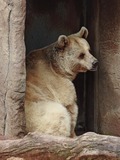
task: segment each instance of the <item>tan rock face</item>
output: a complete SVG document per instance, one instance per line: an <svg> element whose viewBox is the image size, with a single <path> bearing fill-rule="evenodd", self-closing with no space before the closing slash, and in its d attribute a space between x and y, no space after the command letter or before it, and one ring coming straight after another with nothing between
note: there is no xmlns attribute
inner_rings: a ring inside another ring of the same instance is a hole
<svg viewBox="0 0 120 160"><path fill-rule="evenodd" d="M95 131L100 132L98 133L120 136L120 17L120 6L120 2L119 0L113 1L105 0L107 1L102 0L98 1L93 0L87 3L88 7L88 21L89 39L93 53L98 59L99 63L98 71L95 73L95 77L92 78L95 79L94 83L88 76L87 80L90 85L89 84L87 95L88 93L88 97L87 104L88 102L87 108L89 108L90 113L93 108L94 105L94 111L93 111L95 115L93 119L94 123L94 127ZM93 114L89 115L91 116L87 122L89 123L93 116ZM94 94L89 94L92 90ZM93 87L94 87L94 91L93 91Z"/></svg>
<svg viewBox="0 0 120 160"><path fill-rule="evenodd" d="M120 2L119 0L112 2L114 1L108 1L101 0L100 5L100 41L99 48L100 46L99 63L100 61L99 68L99 89L99 95L98 99L99 103L99 123L100 125L98 130L104 134L109 134L113 135L120 136L120 18L118 18L120 15Z"/></svg>
<svg viewBox="0 0 120 160"><path fill-rule="evenodd" d="M24 34L25 10L25 1L21 0L17 0L7 1L1 0L0 3L0 45L0 57L1 55L0 62L0 133L1 135L12 136L17 136L24 133L24 118L23 105L25 89L25 51L24 38Z"/></svg>

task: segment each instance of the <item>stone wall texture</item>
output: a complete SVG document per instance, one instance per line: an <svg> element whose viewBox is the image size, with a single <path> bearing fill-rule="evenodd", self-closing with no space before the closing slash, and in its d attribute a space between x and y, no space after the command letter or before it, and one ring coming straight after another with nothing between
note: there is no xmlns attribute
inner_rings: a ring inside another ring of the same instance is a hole
<svg viewBox="0 0 120 160"><path fill-rule="evenodd" d="M118 0L114 1L104 0L93 0L89 1L89 0L87 2L87 25L89 32L89 40L91 47L92 54L99 60L99 64L98 71L94 73L90 72L87 76L87 107L89 111L88 114L88 123L92 121L90 128L91 131L91 129L99 133L120 136L120 17L120 1Z"/></svg>
<svg viewBox="0 0 120 160"><path fill-rule="evenodd" d="M120 1L118 0L114 1L104 0L100 0L99 7L99 60L98 81L98 117L98 131L104 134L108 134L113 135L120 136Z"/></svg>
<svg viewBox="0 0 120 160"><path fill-rule="evenodd" d="M1 135L12 136L18 136L23 133L24 133L25 127L25 122L23 106L24 102L25 88L25 77L26 79L25 70L25 47L24 38L25 18L26 8L25 1L23 0L0 0L0 133Z"/></svg>

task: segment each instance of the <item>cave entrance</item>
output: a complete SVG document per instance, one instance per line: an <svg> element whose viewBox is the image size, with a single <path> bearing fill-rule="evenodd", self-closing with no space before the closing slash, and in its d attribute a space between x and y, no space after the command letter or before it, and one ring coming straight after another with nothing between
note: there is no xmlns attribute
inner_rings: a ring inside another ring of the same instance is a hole
<svg viewBox="0 0 120 160"><path fill-rule="evenodd" d="M82 0L53 0L49 1L45 0L44 1L34 0L27 0L27 10L25 38L26 36L26 47L27 53L32 50L46 46L57 40L58 36L61 34L69 35L70 34L79 31L80 27L84 25L86 26L87 24L86 17L87 19L87 14L88 14L86 10L89 5L88 1ZM87 131L93 131L94 129L94 104L93 99L94 95L93 86L93 73L88 73L87 75L82 73L77 76L77 77L74 81L78 98L79 113L77 126L76 127L76 131L77 135L79 135ZM87 96L87 92L91 92L88 94Z"/></svg>

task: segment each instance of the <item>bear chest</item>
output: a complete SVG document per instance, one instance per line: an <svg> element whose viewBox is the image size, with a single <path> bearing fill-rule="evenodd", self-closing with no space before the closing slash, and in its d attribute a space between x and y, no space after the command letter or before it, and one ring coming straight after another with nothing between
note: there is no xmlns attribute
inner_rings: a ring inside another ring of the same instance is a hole
<svg viewBox="0 0 120 160"><path fill-rule="evenodd" d="M51 90L51 94L52 94L54 98L53 99L58 102L64 105L65 106L72 105L76 100L76 94L74 86L72 82L70 81L60 81L57 83L52 84L50 88L49 89Z"/></svg>

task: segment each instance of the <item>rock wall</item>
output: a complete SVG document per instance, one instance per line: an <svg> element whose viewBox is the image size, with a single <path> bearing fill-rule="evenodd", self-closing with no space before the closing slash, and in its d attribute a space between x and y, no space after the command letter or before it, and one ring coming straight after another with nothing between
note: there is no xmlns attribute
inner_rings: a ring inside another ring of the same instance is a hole
<svg viewBox="0 0 120 160"><path fill-rule="evenodd" d="M113 1L105 0L107 1L101 0L92 0L91 2L87 1L87 26L89 30L89 41L91 45L91 50L93 54L97 57L99 61L99 65L98 70L96 73L91 73L87 74L87 110L88 110L87 117L87 123L92 122L90 126L89 125L89 130L93 130L99 133L120 136L120 17L120 2L119 0Z"/></svg>
<svg viewBox="0 0 120 160"><path fill-rule="evenodd" d="M26 8L25 1L21 0L1 0L0 3L0 133L1 135L12 136L18 136L23 133L25 128L23 105L24 101L25 89L25 76L26 78L25 69L25 54L24 33L24 28Z"/></svg>
<svg viewBox="0 0 120 160"><path fill-rule="evenodd" d="M98 97L98 103L99 101L98 107L99 113L98 122L99 126L98 127L100 132L104 134L108 134L113 135L120 136L120 2L119 0L113 1L105 0L107 1L101 0L100 0L99 7L99 59L99 67L98 74L99 72L98 88L99 92Z"/></svg>

